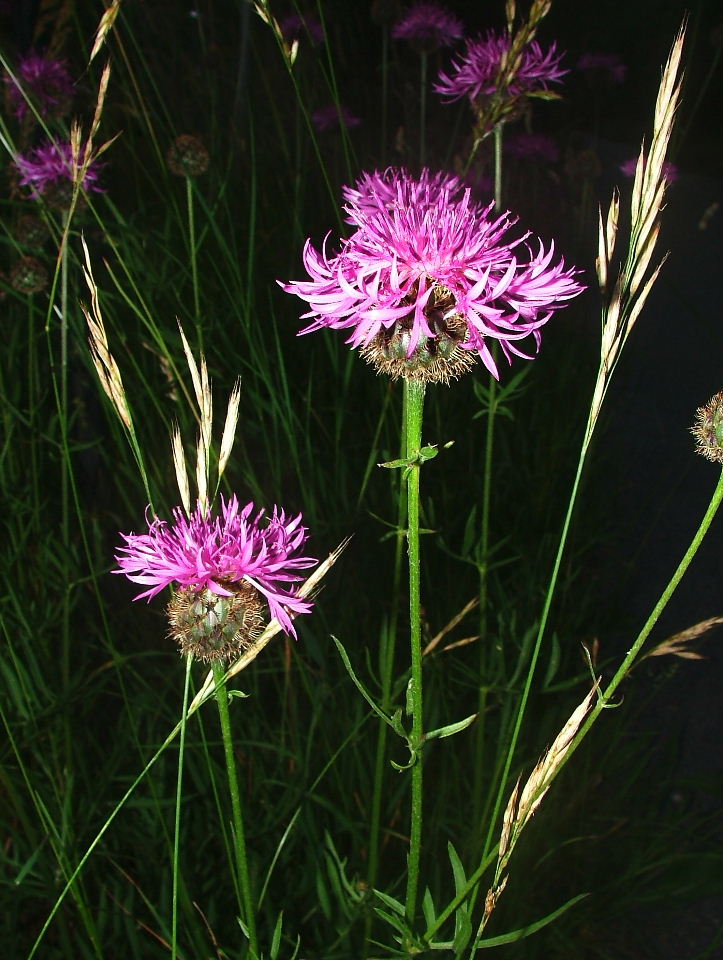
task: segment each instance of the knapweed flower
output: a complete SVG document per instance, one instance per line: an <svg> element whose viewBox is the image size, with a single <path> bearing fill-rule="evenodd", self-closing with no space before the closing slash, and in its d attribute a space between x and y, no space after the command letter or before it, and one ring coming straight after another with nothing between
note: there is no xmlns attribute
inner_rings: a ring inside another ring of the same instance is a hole
<svg viewBox="0 0 723 960"><path fill-rule="evenodd" d="M315 111L311 116L311 121L313 125L318 132L326 132L337 129L342 125L349 129L357 127L363 122L351 112L347 107L331 103Z"/></svg>
<svg viewBox="0 0 723 960"><path fill-rule="evenodd" d="M697 409L695 423L691 430L696 439L696 452L713 462L723 463L723 392L719 392L704 406Z"/></svg>
<svg viewBox="0 0 723 960"><path fill-rule="evenodd" d="M532 161L541 161L547 163L556 163L559 159L559 149L554 139L544 134L535 134L523 132L517 132L509 136L505 142L505 149L509 155L518 157Z"/></svg>
<svg viewBox="0 0 723 960"><path fill-rule="evenodd" d="M393 27L391 32L394 39L408 40L421 52L428 53L440 48L450 46L462 38L464 30L461 20L437 2L417 2L410 7Z"/></svg>
<svg viewBox="0 0 723 960"><path fill-rule="evenodd" d="M312 603L297 596L294 584L303 579L298 572L316 564L316 559L298 554L308 538L307 529L301 525L301 514L291 518L275 506L270 516L250 502L241 508L233 495L227 502L222 497L220 517L204 513L199 504L188 519L180 507L175 509L171 523L156 518L150 523L147 535L121 534L126 543L115 555L120 568L112 572L124 574L132 581L149 587L134 598L151 598L171 584L175 585L176 593L168 608L171 633L179 643L182 653L191 653L199 659L230 659L253 643L263 625L261 595L266 600L270 612L287 634L296 635L290 614L310 613Z"/></svg>
<svg viewBox="0 0 723 960"><path fill-rule="evenodd" d="M177 137L170 146L166 157L166 161L170 171L178 176L187 177L197 176L205 172L208 168L210 160L209 154L205 146L199 138L190 134L184 134Z"/></svg>
<svg viewBox="0 0 723 960"><path fill-rule="evenodd" d="M307 240L302 259L311 280L280 284L285 291L299 296L311 309L302 318L312 318L301 335L327 327L351 331L347 341L381 372L391 377L445 383L467 371L478 358L496 378L499 374L489 343L497 340L505 357L526 356L517 344L530 336L538 349L541 329L554 312L585 288L574 278L578 271L554 260L554 245L547 250L539 239L533 249L528 234L516 240L504 240L505 232L517 221L508 214L492 216L492 203L485 208L472 202L469 188L461 190L456 177L448 183L426 171L417 180L404 170L391 169L359 181L355 189L379 190L347 204L345 210L355 229L336 255L317 250Z"/></svg>
<svg viewBox="0 0 723 960"><path fill-rule="evenodd" d="M61 59L46 58L35 53L31 53L19 61L14 76L6 75L4 79L11 110L21 121L30 111L28 100L34 105L40 115L44 117L60 118L68 112L74 95L74 87L66 62Z"/></svg>
<svg viewBox="0 0 723 960"><path fill-rule="evenodd" d="M391 208L397 200L400 184L404 184L405 195L410 203L420 202L428 203L445 191L445 196L454 198L462 192L463 184L457 176L442 171L432 172L427 168L423 169L419 177L414 177L404 169L390 168L382 172L362 173L354 187L343 186L342 191L346 204L347 222L361 226L368 214L382 205Z"/></svg>
<svg viewBox="0 0 723 960"><path fill-rule="evenodd" d="M677 166L671 162L665 161L662 168L664 178L670 186L677 180L679 175L679 171ZM638 161L638 157L631 157L619 166L620 171L628 178L633 178L635 175Z"/></svg>
<svg viewBox="0 0 723 960"><path fill-rule="evenodd" d="M490 31L485 36L468 40L464 51L453 63L449 73L440 72L438 80L433 89L449 102L467 97L474 106L479 106L484 99L498 93L508 97L516 97L548 90L550 84L558 82L570 71L559 68L563 54L558 52L554 42L546 51L537 41L533 41L523 50L519 66L506 90L499 90L499 79L503 62L510 49L510 39L507 34Z"/></svg>
<svg viewBox="0 0 723 960"><path fill-rule="evenodd" d="M27 155L18 155L14 161L15 166L20 174L19 186L29 186L32 196L36 198L42 195L47 201L58 207L68 207L75 173L70 142L49 142L36 148ZM82 185L83 190L88 191L103 192L97 182L102 164L93 161L85 172Z"/></svg>
<svg viewBox="0 0 723 960"><path fill-rule="evenodd" d="M577 69L591 76L591 78L599 77L607 79L610 83L620 84L624 82L627 71L627 67L616 53L588 52L580 57L577 63Z"/></svg>
<svg viewBox="0 0 723 960"><path fill-rule="evenodd" d="M295 40L304 40L309 39L313 45L320 45L324 40L324 32L322 24L315 15L308 13L302 16L296 12L285 17L280 24L281 33L286 41L290 43Z"/></svg>

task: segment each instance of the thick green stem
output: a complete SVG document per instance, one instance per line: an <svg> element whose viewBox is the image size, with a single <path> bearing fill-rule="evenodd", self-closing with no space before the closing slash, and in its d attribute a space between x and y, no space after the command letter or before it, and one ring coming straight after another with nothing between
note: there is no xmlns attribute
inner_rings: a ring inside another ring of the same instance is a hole
<svg viewBox="0 0 723 960"><path fill-rule="evenodd" d="M173 858L172 897L172 921L171 960L176 960L177 952L178 890L180 840L180 829L182 785L186 727L192 659L190 654L186 661L186 668L184 688L182 714L180 726L179 748L177 774Z"/></svg>
<svg viewBox="0 0 723 960"><path fill-rule="evenodd" d="M233 819L233 832L241 905L245 915L243 919L248 931L251 958L258 959L258 946L254 908L247 857L240 795L235 761L226 687L223 665L218 661L214 661L212 666L224 749Z"/></svg>
<svg viewBox="0 0 723 960"><path fill-rule="evenodd" d="M408 521L407 528L409 571L410 635L411 673L408 706L412 716L411 744L417 751L411 770L411 815L410 842L405 910L407 921L412 925L416 912L422 832L423 794L422 761L423 717L420 569L419 516L420 466L419 461L409 468L407 479L407 503ZM421 449L422 422L425 386L423 382L405 380L406 404L405 438L407 459L415 458Z"/></svg>

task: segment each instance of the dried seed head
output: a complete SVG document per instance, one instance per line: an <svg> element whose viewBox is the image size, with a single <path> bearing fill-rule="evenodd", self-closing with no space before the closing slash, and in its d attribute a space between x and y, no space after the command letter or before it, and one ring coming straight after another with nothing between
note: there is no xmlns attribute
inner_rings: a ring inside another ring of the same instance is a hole
<svg viewBox="0 0 723 960"><path fill-rule="evenodd" d="M15 231L15 239L20 246L35 249L41 248L49 236L49 231L45 223L38 217L32 214L25 214L19 218Z"/></svg>
<svg viewBox="0 0 723 960"><path fill-rule="evenodd" d="M37 258L28 256L20 258L10 271L10 285L18 292L26 295L41 292L48 284L48 273L45 267Z"/></svg>
<svg viewBox="0 0 723 960"><path fill-rule="evenodd" d="M185 134L176 138L170 147L166 159L170 171L178 176L191 177L197 176L205 172L208 168L210 160L208 151L199 138L189 134Z"/></svg>
<svg viewBox="0 0 723 960"><path fill-rule="evenodd" d="M245 651L252 647L261 635L265 624L264 607L259 592L253 587L245 583L235 583L222 585L232 593L228 596L220 596L207 588L200 589L184 588L176 593L167 608L170 629L168 634L177 642L182 656L192 655L194 659L206 662L220 660L228 662L236 659Z"/></svg>
<svg viewBox="0 0 723 960"><path fill-rule="evenodd" d="M691 430L696 439L696 451L710 461L723 463L723 392L719 392L704 406L697 409L695 423Z"/></svg>
<svg viewBox="0 0 723 960"><path fill-rule="evenodd" d="M460 346L467 334L467 325L463 316L455 311L456 302L451 291L438 284L423 311L429 328L434 331L434 337L420 336L413 350L409 355L414 315L414 307L410 301L410 314L400 319L391 327L383 330L360 350L360 355L380 372L387 375L393 380L400 378L423 382L448 383L466 373L474 366L474 354Z"/></svg>

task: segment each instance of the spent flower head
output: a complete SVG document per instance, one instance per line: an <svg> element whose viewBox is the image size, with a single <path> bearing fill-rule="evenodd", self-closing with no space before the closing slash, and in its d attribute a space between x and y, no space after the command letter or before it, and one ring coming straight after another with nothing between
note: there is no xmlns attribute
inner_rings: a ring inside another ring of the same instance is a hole
<svg viewBox="0 0 723 960"><path fill-rule="evenodd" d="M541 340L540 329L561 306L585 289L575 278L578 271L554 260L554 244L547 250L541 240L529 241L529 234L513 240L504 236L517 220L508 214L492 215L493 204L483 207L473 202L469 188L462 189L458 178L424 172L419 178L392 168L381 174L367 175L345 192L347 218L356 228L337 254L315 249L307 240L302 258L311 280L279 284L308 303L310 310L302 316L312 321L299 333L303 334L327 327L351 331L346 342L361 349L362 356L389 377L445 383L467 371L478 358L496 378L499 373L489 344L496 340L508 362L513 355L529 357L517 344L530 337L536 352Z"/></svg>
<svg viewBox="0 0 723 960"><path fill-rule="evenodd" d="M537 41L530 42L523 50L519 66L506 89L499 89L500 78L511 47L511 39L507 33L490 31L486 35L468 40L464 51L454 60L448 73L441 71L438 80L433 89L449 102L467 97L476 108L487 98L499 93L510 98L533 94L548 90L550 84L559 82L569 71L560 68L563 53L558 53L555 42L547 50Z"/></svg>
<svg viewBox="0 0 723 960"><path fill-rule="evenodd" d="M696 440L696 452L713 462L723 463L723 392L719 392L705 405L697 409L695 423L691 430Z"/></svg>
<svg viewBox="0 0 723 960"><path fill-rule="evenodd" d="M42 117L58 119L68 113L74 94L74 86L65 60L44 57L36 53L30 53L19 61L14 76L6 74L4 78L10 108L16 117L21 120L30 112L29 100Z"/></svg>
<svg viewBox="0 0 723 960"><path fill-rule="evenodd" d="M265 597L271 614L288 634L296 635L290 614L309 613L313 604L296 596L295 584L303 579L298 572L316 564L316 559L299 554L308 537L307 528L301 524L301 514L291 518L275 506L270 516L262 509L256 510L252 501L241 508L235 495L227 501L222 498L220 517L204 512L200 503L188 518L180 507L174 509L171 523L156 518L150 523L147 534L121 534L126 543L115 555L119 568L112 572L127 575L129 580L147 586L135 599L151 598L171 584L176 585L177 593L169 608L172 631L181 644L182 650L206 659L232 656L239 647L249 643L238 620L245 618L255 628L260 622L259 593ZM235 648L226 653L217 635L219 630L234 637ZM187 646L197 640L201 643L197 651Z"/></svg>
<svg viewBox="0 0 723 960"><path fill-rule="evenodd" d="M49 141L37 147L26 155L19 154L15 157L14 164L20 174L19 186L29 186L32 196L36 198L42 195L49 199L55 194L61 194L58 205L64 207L67 193L79 171L78 165L74 164L72 149L69 142L57 142ZM82 189L88 191L103 192L97 181L103 165L94 160L87 167L83 180Z"/></svg>
<svg viewBox="0 0 723 960"><path fill-rule="evenodd" d="M207 171L210 160L209 153L202 141L197 137L191 134L182 134L173 141L166 154L166 160L169 170L175 175L185 177L195 177Z"/></svg>
<svg viewBox="0 0 723 960"><path fill-rule="evenodd" d="M392 38L407 40L421 52L428 53L440 48L451 46L463 37L464 29L462 21L440 3L420 1L408 8L401 18L392 28Z"/></svg>

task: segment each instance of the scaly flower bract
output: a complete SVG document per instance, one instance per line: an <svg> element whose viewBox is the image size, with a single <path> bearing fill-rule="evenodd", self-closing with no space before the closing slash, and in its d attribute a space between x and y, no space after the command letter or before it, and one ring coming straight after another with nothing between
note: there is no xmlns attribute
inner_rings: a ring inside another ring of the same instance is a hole
<svg viewBox="0 0 723 960"><path fill-rule="evenodd" d="M26 156L20 155L15 156L14 164L21 175L19 182L19 186L29 186L34 196L42 195L51 187L63 182L72 183L74 174L71 146L69 142L48 142L37 147ZM98 185L98 180L101 164L94 162L86 170L82 186L84 190L103 191Z"/></svg>
<svg viewBox="0 0 723 960"><path fill-rule="evenodd" d="M41 116L61 117L66 113L74 95L74 86L65 60L60 59L46 58L35 53L31 53L18 62L14 78L8 74L4 78L11 107L16 117L22 120L29 111L28 98L35 105Z"/></svg>
<svg viewBox="0 0 723 960"><path fill-rule="evenodd" d="M439 78L433 89L447 100L452 101L467 97L474 103L481 97L490 96L498 92L497 82L503 60L510 48L510 39L507 34L490 31L485 35L468 41L464 51L453 63L449 74L440 71ZM512 97L547 89L551 83L559 82L569 71L559 68L563 54L558 52L554 43L546 50L536 41L532 41L524 50L519 68L508 90L499 92Z"/></svg>
<svg viewBox="0 0 723 960"><path fill-rule="evenodd" d="M392 29L392 37L396 39L408 40L427 53L442 47L451 46L463 36L464 29L462 21L440 4L423 0L412 5Z"/></svg>
<svg viewBox="0 0 723 960"><path fill-rule="evenodd" d="M200 593L206 590L220 597L232 597L235 592L234 585L248 584L265 596L271 613L287 633L296 635L289 613L309 613L312 607L311 603L296 596L293 584L303 579L297 572L317 564L314 558L297 555L308 538L307 528L301 525L301 514L289 517L275 506L270 516L262 509L254 513L254 503L250 502L241 509L235 494L226 502L222 497L221 516L204 515L199 504L188 519L180 507L174 508L172 524L156 518L149 524L148 534L121 534L126 543L115 556L120 568L112 572L124 574L132 581L150 587L133 599L151 598L173 583Z"/></svg>
<svg viewBox="0 0 723 960"><path fill-rule="evenodd" d="M499 374L488 341L497 340L506 358L524 355L517 343L530 336L538 349L541 328L558 308L585 289L574 277L579 272L560 261L553 264L554 244L547 251L540 240L532 250L527 235L515 240L504 240L506 232L516 221L507 213L494 217L491 207L474 204L468 188L460 191L457 178L432 177L427 170L417 181L405 171L388 170L384 175L375 174L357 183L372 188L381 183L383 190L360 201L353 190L346 211L357 230L343 242L338 255L316 250L308 240L302 259L311 280L280 283L282 289L305 300L311 309L301 318L313 318L300 335L327 327L350 330L347 341L383 372L413 379L445 381L467 370L476 354L494 376Z"/></svg>

